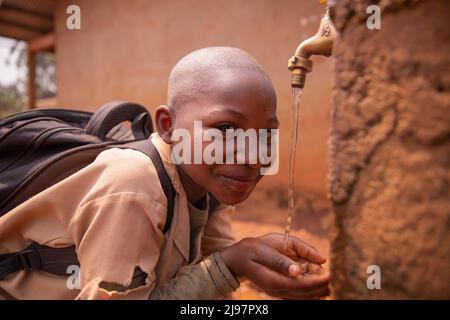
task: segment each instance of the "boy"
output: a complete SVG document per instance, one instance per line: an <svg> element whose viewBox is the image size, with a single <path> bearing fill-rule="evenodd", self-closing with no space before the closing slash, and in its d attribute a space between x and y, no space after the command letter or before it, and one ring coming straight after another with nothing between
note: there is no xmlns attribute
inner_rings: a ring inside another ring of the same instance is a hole
<svg viewBox="0 0 450 320"><path fill-rule="evenodd" d="M168 91L168 105L158 107L155 117L157 131L151 139L159 153L176 192L173 220L168 234L161 233L166 217L167 203L152 162L145 154L129 149L112 149L102 152L93 163L27 201L0 218L0 253L17 252L33 241L52 247L64 247L75 245L80 264L79 285L73 287L68 279L38 270L27 272L21 271L6 279L0 281L0 293L4 298L83 299L207 299L224 298L239 287L239 280L248 279L271 295L284 298L314 298L327 293L328 273L308 277L300 275L300 268L291 258L302 257L318 264L326 262L319 252L292 236L286 257L283 253L283 235L272 234L256 238L247 238L236 243L231 233L230 216L234 205L246 199L262 176L260 163L227 164L185 163L175 165L171 154L174 144L172 136L178 129L194 134L194 121L201 121L203 131L213 127L223 133L228 129L273 129L278 127L275 92L269 78L255 60L241 49L222 47L213 47L195 51L180 60L170 73ZM221 203L212 214L208 214L211 194ZM143 281L133 281L143 276Z"/></svg>

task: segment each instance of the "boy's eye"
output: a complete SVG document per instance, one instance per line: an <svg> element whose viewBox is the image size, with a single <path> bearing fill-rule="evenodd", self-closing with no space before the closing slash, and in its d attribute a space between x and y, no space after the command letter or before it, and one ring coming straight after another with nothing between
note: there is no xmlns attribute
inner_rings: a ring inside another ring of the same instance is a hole
<svg viewBox="0 0 450 320"><path fill-rule="evenodd" d="M230 129L234 130L236 129L233 125L229 124L224 124L222 125L216 126L215 128L219 130L223 133L225 134L226 132L226 130Z"/></svg>

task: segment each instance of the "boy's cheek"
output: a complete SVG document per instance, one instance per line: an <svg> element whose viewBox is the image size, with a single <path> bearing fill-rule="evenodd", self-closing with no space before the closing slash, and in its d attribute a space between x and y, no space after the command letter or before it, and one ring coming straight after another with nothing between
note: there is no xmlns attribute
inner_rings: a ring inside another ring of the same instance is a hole
<svg viewBox="0 0 450 320"><path fill-rule="evenodd" d="M225 182L224 182L218 177L215 179L211 179L210 184L207 190L211 193L221 202L228 205L235 205L241 203L247 199L250 195L259 181L262 177L258 178L253 185L248 191L244 192L237 192L230 189Z"/></svg>
<svg viewBox="0 0 450 320"><path fill-rule="evenodd" d="M213 172L213 166L205 164L183 164L182 167L184 172L197 184L202 188L209 192L213 192L214 187L217 183L217 176Z"/></svg>

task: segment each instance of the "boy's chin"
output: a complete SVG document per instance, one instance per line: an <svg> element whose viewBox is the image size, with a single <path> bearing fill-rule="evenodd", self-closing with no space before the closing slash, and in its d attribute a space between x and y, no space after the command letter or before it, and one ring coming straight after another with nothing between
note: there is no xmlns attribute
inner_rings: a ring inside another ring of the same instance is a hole
<svg viewBox="0 0 450 320"><path fill-rule="evenodd" d="M241 193L227 192L226 194L214 195L217 200L221 203L228 205L236 205L244 201L249 197L250 193Z"/></svg>

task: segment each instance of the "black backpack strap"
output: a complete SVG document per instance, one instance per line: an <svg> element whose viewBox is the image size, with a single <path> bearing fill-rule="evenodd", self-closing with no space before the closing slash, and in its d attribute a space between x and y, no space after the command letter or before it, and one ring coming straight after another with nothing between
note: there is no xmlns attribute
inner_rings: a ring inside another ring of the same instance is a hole
<svg viewBox="0 0 450 320"><path fill-rule="evenodd" d="M67 268L71 265L79 265L79 264L75 250L75 246L73 246L62 248L54 248L39 244L34 242L20 252L5 254L0 255L0 280L6 278L11 274L21 270L28 271L39 269L54 274L66 276L67 274Z"/></svg>
<svg viewBox="0 0 450 320"><path fill-rule="evenodd" d="M58 275L67 276L67 268L71 265L79 265L79 263L74 246L62 248L53 248L33 242L26 248L19 252L4 254L0 254L0 280L6 278L11 274L21 270L28 271L38 269ZM151 160L155 167L162 187L167 199L167 215L165 224L162 232L166 233L170 228L173 216L175 193L171 180L166 171L162 160L156 148L149 138L146 140L138 141L114 147L129 148L145 153Z"/></svg>
<svg viewBox="0 0 450 320"><path fill-rule="evenodd" d="M173 217L174 206L175 194L175 190L165 168L159 153L150 138L148 141L149 153L147 154L144 149L141 151L148 155L152 161L155 167L162 187L165 195L167 199L167 215L165 225L163 229L163 233L166 233L170 228Z"/></svg>
<svg viewBox="0 0 450 320"><path fill-rule="evenodd" d="M117 147L124 147L133 149L141 152L145 154L150 158L154 165L161 185L164 193L167 199L167 215L165 225L163 229L163 233L166 233L170 228L173 216L175 195L175 190L173 186L170 178L165 168L162 160L159 153L150 138L146 140L136 141L128 143Z"/></svg>
<svg viewBox="0 0 450 320"><path fill-rule="evenodd" d="M89 121L85 129L86 133L92 135L99 137L101 140L105 140L106 136L110 130L119 124L125 121L130 121L132 124L131 128L134 136L136 139L140 140L148 138L153 130L151 119L150 115L146 108L136 103L132 103L120 101L112 101L104 105L95 112Z"/></svg>

